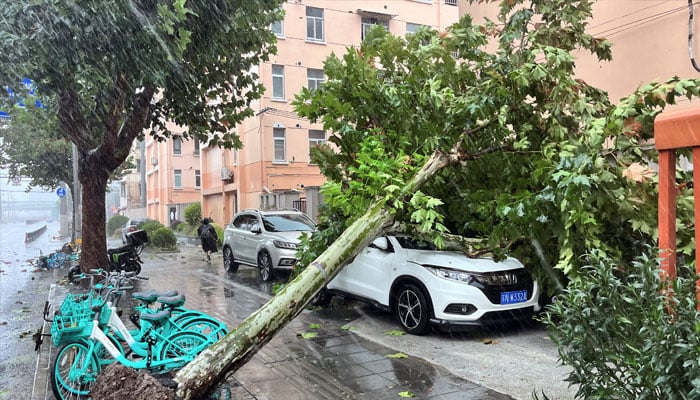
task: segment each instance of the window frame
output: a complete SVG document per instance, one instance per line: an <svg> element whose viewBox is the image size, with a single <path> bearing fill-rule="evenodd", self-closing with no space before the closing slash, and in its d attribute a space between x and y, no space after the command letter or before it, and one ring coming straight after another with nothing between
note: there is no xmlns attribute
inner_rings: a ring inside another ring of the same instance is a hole
<svg viewBox="0 0 700 400"><path fill-rule="evenodd" d="M325 42L325 16L324 9L316 7L306 6L306 41L321 43ZM310 15L310 11L320 11L320 16ZM320 29L320 34L318 32Z"/></svg>
<svg viewBox="0 0 700 400"><path fill-rule="evenodd" d="M325 81L324 69L307 68L307 88L312 91L317 91ZM320 72L321 78L309 75L313 72L314 73Z"/></svg>
<svg viewBox="0 0 700 400"><path fill-rule="evenodd" d="M197 188L201 188L201 170L197 169L195 170L194 171L194 187Z"/></svg>
<svg viewBox="0 0 700 400"><path fill-rule="evenodd" d="M174 169L173 172L173 188L176 189L181 189L183 188L182 175L182 170L180 169Z"/></svg>
<svg viewBox="0 0 700 400"><path fill-rule="evenodd" d="M273 127L273 163L287 163L286 140L286 128L282 127ZM278 158L278 144L281 143L282 158ZM281 136L277 135L281 132Z"/></svg>
<svg viewBox="0 0 700 400"><path fill-rule="evenodd" d="M273 33L276 36L280 38L284 37L284 26L283 19L279 21L274 22L270 25L270 29ZM279 32L274 28L279 25Z"/></svg>
<svg viewBox="0 0 700 400"><path fill-rule="evenodd" d="M173 139L173 155L182 155L182 139L178 137L174 138Z"/></svg>
<svg viewBox="0 0 700 400"><path fill-rule="evenodd" d="M364 41L365 38L370 29L375 25L380 25L384 26L387 31L389 31L389 19L379 18L378 17L362 16L361 19L361 41Z"/></svg>
<svg viewBox="0 0 700 400"><path fill-rule="evenodd" d="M284 65L278 64L272 64L271 68L272 84L272 99L283 100L285 99L285 88L284 86L285 82ZM281 91L281 96L278 96L276 92ZM276 68L278 68L281 70L276 72Z"/></svg>
<svg viewBox="0 0 700 400"><path fill-rule="evenodd" d="M311 159L311 152L312 148L325 143L327 142L327 137L326 132L325 130L317 129L310 129L308 130L309 152L309 164L314 164ZM316 133L321 132L323 135L323 139L317 138L312 138L312 132Z"/></svg>

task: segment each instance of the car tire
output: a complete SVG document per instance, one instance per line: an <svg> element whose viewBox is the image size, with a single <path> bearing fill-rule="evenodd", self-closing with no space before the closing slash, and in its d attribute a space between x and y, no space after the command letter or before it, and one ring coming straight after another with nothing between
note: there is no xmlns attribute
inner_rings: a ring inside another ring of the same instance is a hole
<svg viewBox="0 0 700 400"><path fill-rule="evenodd" d="M239 267L239 263L235 262L231 247L224 247L223 252L223 259L225 271L233 273L237 272Z"/></svg>
<svg viewBox="0 0 700 400"><path fill-rule="evenodd" d="M313 296L310 302L312 306L320 307L324 307L328 306L331 300L332 300L333 294L324 288L322 288Z"/></svg>
<svg viewBox="0 0 700 400"><path fill-rule="evenodd" d="M269 254L265 249L258 254L258 266L259 270L260 278L263 282L267 282L273 280L273 269L272 260Z"/></svg>
<svg viewBox="0 0 700 400"><path fill-rule="evenodd" d="M419 335L425 334L429 326L430 314L430 306L428 298L422 289L415 285L411 284L403 284L396 293L396 300L394 309L395 316L403 329L410 334Z"/></svg>

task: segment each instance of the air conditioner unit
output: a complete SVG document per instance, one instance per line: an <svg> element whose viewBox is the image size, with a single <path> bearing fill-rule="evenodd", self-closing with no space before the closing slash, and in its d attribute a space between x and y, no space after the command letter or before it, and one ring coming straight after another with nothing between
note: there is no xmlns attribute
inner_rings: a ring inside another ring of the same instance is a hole
<svg viewBox="0 0 700 400"><path fill-rule="evenodd" d="M233 172L229 169L225 167L221 169L221 180L224 181L232 181L233 179Z"/></svg>
<svg viewBox="0 0 700 400"><path fill-rule="evenodd" d="M151 165L155 166L158 165L158 158L154 156L155 157L151 157Z"/></svg>

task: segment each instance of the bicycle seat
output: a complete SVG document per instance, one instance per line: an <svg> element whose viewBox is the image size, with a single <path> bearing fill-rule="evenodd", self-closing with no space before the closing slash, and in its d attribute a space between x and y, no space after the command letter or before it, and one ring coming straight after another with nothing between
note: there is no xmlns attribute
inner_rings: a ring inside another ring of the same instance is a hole
<svg viewBox="0 0 700 400"><path fill-rule="evenodd" d="M170 310L166 309L166 310L159 311L155 313L140 313L140 319L148 321L152 323L157 324L166 320L170 317Z"/></svg>
<svg viewBox="0 0 700 400"><path fill-rule="evenodd" d="M160 297L169 297L178 295L177 290L162 291L158 291L151 289L146 291L134 292L132 294L132 298L141 301L145 303L152 303L156 301Z"/></svg>
<svg viewBox="0 0 700 400"><path fill-rule="evenodd" d="M177 294L179 295L165 297L165 296L157 298L157 301L167 306L172 307L179 307L185 304L185 296L182 294Z"/></svg>

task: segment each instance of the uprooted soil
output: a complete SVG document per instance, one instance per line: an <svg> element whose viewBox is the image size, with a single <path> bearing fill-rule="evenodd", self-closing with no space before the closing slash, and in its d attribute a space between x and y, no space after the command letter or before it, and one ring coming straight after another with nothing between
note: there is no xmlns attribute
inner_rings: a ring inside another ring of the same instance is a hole
<svg viewBox="0 0 700 400"><path fill-rule="evenodd" d="M126 399L135 400L177 400L174 390L163 385L161 380L156 378L144 371L137 371L118 363L115 363L110 365L101 372L92 388L90 393L92 400L122 400Z"/></svg>

